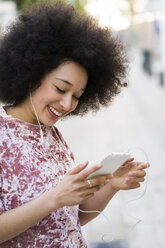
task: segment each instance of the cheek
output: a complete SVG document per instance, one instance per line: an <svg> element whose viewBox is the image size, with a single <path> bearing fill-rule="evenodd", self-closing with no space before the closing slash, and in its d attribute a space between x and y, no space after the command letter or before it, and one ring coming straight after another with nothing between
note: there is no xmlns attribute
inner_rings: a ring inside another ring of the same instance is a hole
<svg viewBox="0 0 165 248"><path fill-rule="evenodd" d="M72 106L72 110L70 112L74 111L77 107L78 106L78 102L73 101Z"/></svg>
<svg viewBox="0 0 165 248"><path fill-rule="evenodd" d="M52 90L49 90L45 91L47 90L40 92L38 99L38 105L40 101L41 106L42 105L47 105L55 102L58 101L58 97L56 93L51 91Z"/></svg>

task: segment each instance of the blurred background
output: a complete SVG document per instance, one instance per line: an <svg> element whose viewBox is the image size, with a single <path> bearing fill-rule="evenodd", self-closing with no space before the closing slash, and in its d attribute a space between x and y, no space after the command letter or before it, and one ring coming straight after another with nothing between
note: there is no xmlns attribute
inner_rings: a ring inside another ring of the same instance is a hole
<svg viewBox="0 0 165 248"><path fill-rule="evenodd" d="M165 0L67 0L71 3L80 11L89 13L99 20L100 25L111 27L114 33L120 37L127 48L131 63L128 78L128 87L124 89L109 107L96 114L89 113L87 116L82 118L78 117L59 122L58 127L63 134L75 156L76 164L88 161L91 165L99 162L112 151L121 152L130 151L135 158L137 160L150 162L151 167L147 172L147 180L142 185L140 189L120 192L115 196L100 216L87 225L83 227L83 234L88 243L90 248L112 247L121 248L165 248L165 242L164 238L165 228L165 185L164 181L165 171ZM6 1L0 0L0 32L5 31L7 26L16 17L20 10L37 1L33 0L24 0Z"/></svg>

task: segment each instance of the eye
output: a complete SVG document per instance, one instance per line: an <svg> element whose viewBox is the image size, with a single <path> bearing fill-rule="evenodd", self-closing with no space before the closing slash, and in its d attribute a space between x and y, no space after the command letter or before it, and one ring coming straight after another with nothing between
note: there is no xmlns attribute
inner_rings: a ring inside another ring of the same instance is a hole
<svg viewBox="0 0 165 248"><path fill-rule="evenodd" d="M61 89L56 86L55 85L56 90L60 93L63 94L61 93L65 93L65 91Z"/></svg>
<svg viewBox="0 0 165 248"><path fill-rule="evenodd" d="M63 90L55 85L56 90L61 94L65 94L66 92L66 90ZM80 99L81 98L74 95L73 96L74 100L79 101Z"/></svg>
<svg viewBox="0 0 165 248"><path fill-rule="evenodd" d="M73 96L74 99L78 101L80 100L80 97Z"/></svg>

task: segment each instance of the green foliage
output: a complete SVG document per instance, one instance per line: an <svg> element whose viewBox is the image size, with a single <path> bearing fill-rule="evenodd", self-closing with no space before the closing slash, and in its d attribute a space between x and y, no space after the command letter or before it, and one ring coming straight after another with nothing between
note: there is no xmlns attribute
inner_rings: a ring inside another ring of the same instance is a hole
<svg viewBox="0 0 165 248"><path fill-rule="evenodd" d="M28 8L31 4L33 4L37 2L37 0L24 0L20 2L22 2L22 6L21 4L20 9ZM18 0L16 0L16 1L17 1Z"/></svg>
<svg viewBox="0 0 165 248"><path fill-rule="evenodd" d="M28 8L29 6L38 2L41 2L41 0L13 0L16 4L18 10L25 9L23 8ZM79 0L75 0L71 2L75 3L74 4L77 10L81 12L85 12L84 3L86 1ZM52 2L62 1L65 2L69 2L71 1L63 0L52 0ZM4 0L7 1L9 0Z"/></svg>
<svg viewBox="0 0 165 248"><path fill-rule="evenodd" d="M36 0L13 0L16 4L18 10L20 10L30 5L31 4L35 3L38 1ZM4 0L7 1L9 0Z"/></svg>
<svg viewBox="0 0 165 248"><path fill-rule="evenodd" d="M85 12L85 9L83 3L82 5L82 1L78 0L75 0L75 6L77 10L81 12Z"/></svg>

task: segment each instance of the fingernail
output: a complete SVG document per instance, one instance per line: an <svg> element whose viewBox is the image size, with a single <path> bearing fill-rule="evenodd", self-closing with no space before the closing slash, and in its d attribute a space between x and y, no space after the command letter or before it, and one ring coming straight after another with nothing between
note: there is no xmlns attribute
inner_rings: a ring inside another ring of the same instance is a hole
<svg viewBox="0 0 165 248"><path fill-rule="evenodd" d="M104 182L107 183L111 182L110 181L110 179L108 179Z"/></svg>
<svg viewBox="0 0 165 248"><path fill-rule="evenodd" d="M88 165L88 161L82 164L80 164L80 168L82 168Z"/></svg>

